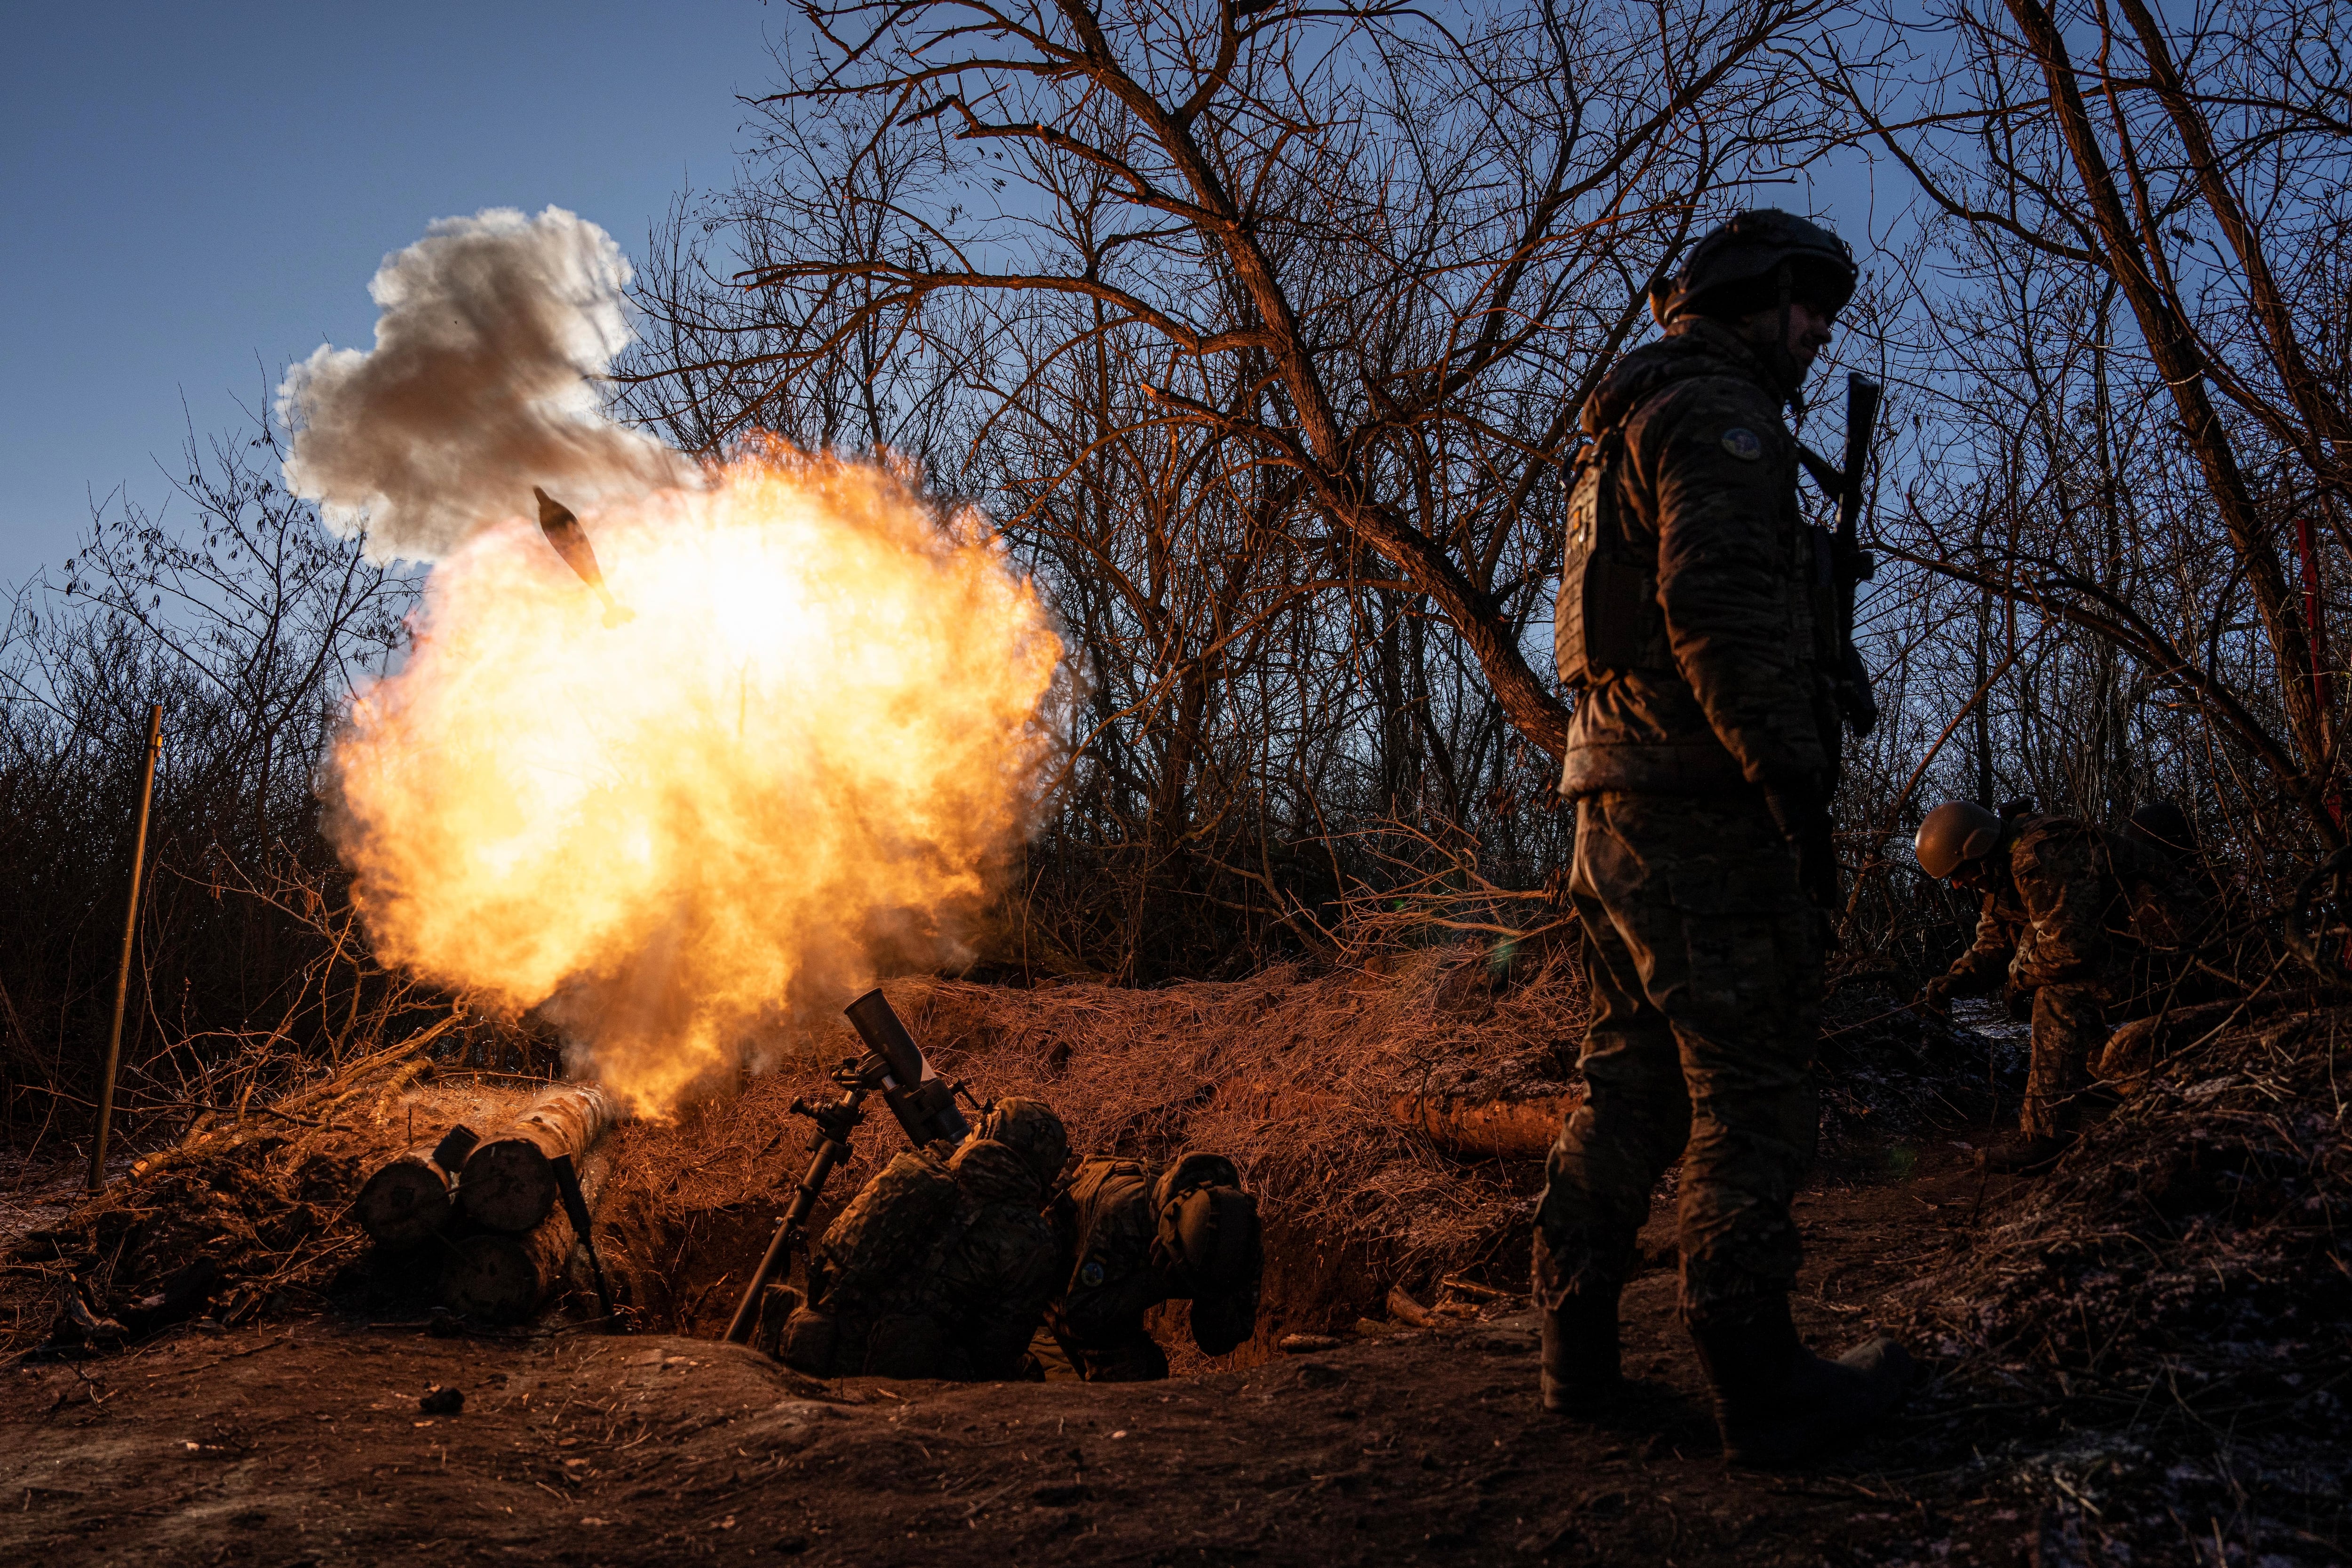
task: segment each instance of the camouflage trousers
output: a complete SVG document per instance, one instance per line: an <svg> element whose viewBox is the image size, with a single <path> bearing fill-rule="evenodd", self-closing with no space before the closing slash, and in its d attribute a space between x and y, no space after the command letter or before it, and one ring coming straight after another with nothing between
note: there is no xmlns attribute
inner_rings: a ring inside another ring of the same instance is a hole
<svg viewBox="0 0 2352 1568"><path fill-rule="evenodd" d="M1606 793L1580 800L1570 890L1580 920L1592 1010L1580 1060L1590 1094L1567 1120L1550 1152L1535 1244L1537 1300L1549 1309L1573 1291L1615 1291L1626 1279L1654 1184L1679 1155L1680 1308L1688 1319L1734 1315L1792 1285L1802 1253L1789 1205L1815 1153L1819 1112L1810 1073L1823 980L1821 918L1800 887L1797 859L1759 799L1743 792L1707 799Z"/></svg>
<svg viewBox="0 0 2352 1568"><path fill-rule="evenodd" d="M2079 1120L2080 1097L2090 1085L2090 1064L2108 1037L2102 987L2084 984L2042 984L2033 992L2029 1075L2021 1128L2028 1136L2053 1137L2072 1129Z"/></svg>

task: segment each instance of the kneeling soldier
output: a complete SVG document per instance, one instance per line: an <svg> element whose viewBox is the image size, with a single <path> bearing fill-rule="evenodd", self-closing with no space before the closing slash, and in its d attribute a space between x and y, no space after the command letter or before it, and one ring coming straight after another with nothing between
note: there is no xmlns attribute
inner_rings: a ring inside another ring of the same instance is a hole
<svg viewBox="0 0 2352 1568"><path fill-rule="evenodd" d="M2137 835L2110 834L2089 823L2063 816L1999 816L1970 802L1954 800L1929 811L1915 836L1915 854L1924 872L1983 898L1974 942L1945 974L1929 981L1914 1002L1924 1010L1945 1011L1950 995L1980 994L2006 983L2014 994L2031 997L2032 1026L2029 1078L2019 1134L1982 1156L1989 1169L2033 1170L2053 1160L2074 1139L2093 1061L2113 1022L2132 1014L2179 953L2192 951L2203 925L2176 860L2157 853Z"/></svg>
<svg viewBox="0 0 2352 1568"><path fill-rule="evenodd" d="M1053 1213L1066 1242L1066 1287L1046 1317L1052 1338L1078 1376L1089 1381L1127 1382L1165 1379L1169 1370L1165 1353L1143 1325L1145 1312L1171 1300L1190 1300L1190 1331L1196 1346L1212 1356L1228 1353L1254 1332L1262 1264L1262 1237L1255 1198L1241 1190L1237 1167L1220 1154L1188 1153L1161 1170L1138 1161L1097 1155L1083 1161Z"/></svg>
<svg viewBox="0 0 2352 1568"><path fill-rule="evenodd" d="M1059 1239L1040 1209L1066 1160L1066 1135L1059 1118L1040 1101L1015 1098L996 1101L964 1143L945 1159L927 1151L900 1153L866 1186L828 1228L811 1258L811 1305L793 1313L784 1329L782 1360L811 1375L997 1380L1019 1378L1029 1342L1061 1278Z"/></svg>

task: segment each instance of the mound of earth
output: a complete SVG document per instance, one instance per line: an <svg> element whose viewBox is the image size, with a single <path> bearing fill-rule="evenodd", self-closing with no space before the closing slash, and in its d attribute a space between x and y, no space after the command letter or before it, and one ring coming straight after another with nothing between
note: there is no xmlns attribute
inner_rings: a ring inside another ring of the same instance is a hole
<svg viewBox="0 0 2352 1568"><path fill-rule="evenodd" d="M1674 1305L1669 1176L1625 1307L1633 1398L1605 1426L1546 1417L1534 1405L1533 1325L1517 1302L1539 1164L1531 1152L1465 1153L1396 1111L1401 1095L1454 1096L1484 1080L1503 1102L1575 1093L1556 1056L1576 1022L1574 988L1503 984L1442 955L1416 969L1124 994L1078 986L1041 994L909 982L892 995L944 1065L984 1093L1039 1092L1065 1108L1076 1144L1151 1154L1218 1140L1243 1152L1292 1258L1258 1341L1159 1385L814 1384L711 1339L806 1155L788 1100L816 1081L803 1067L660 1124L625 1128L597 1232L628 1300L614 1335L572 1300L531 1331L436 1337L397 1270L363 1268L336 1204L363 1146L401 1147L412 1108L482 1087L417 1068L189 1140L98 1203L27 1235L11 1264L21 1351L51 1327L42 1289L130 1314L200 1258L221 1276L186 1322L160 1310L121 1340L18 1355L0 1406L0 1539L10 1559L372 1563L420 1554L613 1563L776 1554L814 1563L1592 1561L2294 1564L2339 1561L2352 1460L2340 1404L2352 1358L2351 1228L2335 1055L2352 1012L2309 1010L2173 1043L2050 1176L2023 1181L1979 1176L1971 1152L2014 1109L2021 1041L1978 1014L1957 1028L1915 1018L1866 981L1832 996L1822 1052L1826 1158L1796 1210L1809 1246L1798 1318L1823 1349L1883 1327L1913 1344L1925 1373L1899 1416L1864 1446L1791 1476L1727 1471ZM1432 1319L1389 1292L1430 1298L1446 1279L1458 1305Z"/></svg>

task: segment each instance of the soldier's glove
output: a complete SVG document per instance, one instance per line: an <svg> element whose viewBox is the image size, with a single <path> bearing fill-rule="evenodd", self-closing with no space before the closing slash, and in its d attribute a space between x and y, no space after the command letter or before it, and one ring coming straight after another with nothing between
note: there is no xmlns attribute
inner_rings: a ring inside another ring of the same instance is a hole
<svg viewBox="0 0 2352 1568"><path fill-rule="evenodd" d="M1769 813L1798 857L1801 885L1811 903L1832 917L1842 913L1838 873L1831 817L1827 802L1810 782L1796 785L1764 789L1763 797Z"/></svg>

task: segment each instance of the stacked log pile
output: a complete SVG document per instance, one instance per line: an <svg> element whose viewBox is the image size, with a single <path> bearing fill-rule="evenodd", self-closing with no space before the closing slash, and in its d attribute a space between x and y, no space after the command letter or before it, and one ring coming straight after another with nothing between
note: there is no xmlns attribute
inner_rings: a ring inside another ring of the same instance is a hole
<svg viewBox="0 0 2352 1568"><path fill-rule="evenodd" d="M414 1252L438 1269L438 1293L444 1305L467 1319L495 1325L526 1321L556 1290L581 1240L562 1187L576 1178L583 1214L593 1215L609 1163L593 1151L605 1131L619 1120L617 1106L595 1085L556 1085L532 1101L509 1124L480 1138L464 1125L402 1154L373 1173L354 1207L361 1225L382 1249Z"/></svg>
<svg viewBox="0 0 2352 1568"><path fill-rule="evenodd" d="M564 1277L580 1237L561 1202L536 1226L517 1233L476 1226L455 1237L440 1273L439 1290L443 1304L470 1320L497 1324L526 1321L552 1294ZM593 1215L608 1171L607 1160L593 1155L579 1168L579 1184L587 1210Z"/></svg>
<svg viewBox="0 0 2352 1568"><path fill-rule="evenodd" d="M460 1123L438 1139L421 1143L374 1172L354 1203L354 1212L364 1231L379 1247L396 1249L414 1247L432 1238L447 1222L452 1213L458 1173L478 1140L472 1129Z"/></svg>

